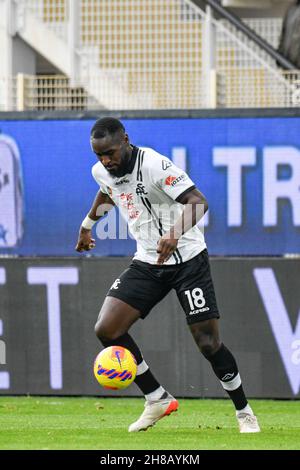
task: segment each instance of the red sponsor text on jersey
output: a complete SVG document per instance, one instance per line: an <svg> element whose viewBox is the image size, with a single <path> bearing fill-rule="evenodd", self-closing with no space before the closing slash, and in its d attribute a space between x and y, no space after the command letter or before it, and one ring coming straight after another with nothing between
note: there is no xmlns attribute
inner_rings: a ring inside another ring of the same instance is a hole
<svg viewBox="0 0 300 470"><path fill-rule="evenodd" d="M188 177L184 174L181 175L177 177L170 176L165 180L165 184L173 187L174 186L181 181L185 180Z"/></svg>
<svg viewBox="0 0 300 470"><path fill-rule="evenodd" d="M121 203L123 207L127 209L128 213L130 219L136 219L139 215L140 212L136 209L134 205L134 201L133 194L131 193L122 193L120 196Z"/></svg>
<svg viewBox="0 0 300 470"><path fill-rule="evenodd" d="M165 181L165 184L169 186L171 186L173 182L178 178L173 176L168 176Z"/></svg>

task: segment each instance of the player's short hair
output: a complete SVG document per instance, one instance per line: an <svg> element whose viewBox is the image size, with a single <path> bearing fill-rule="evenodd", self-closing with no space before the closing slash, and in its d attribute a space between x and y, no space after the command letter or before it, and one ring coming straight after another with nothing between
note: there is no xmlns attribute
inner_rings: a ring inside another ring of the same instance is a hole
<svg viewBox="0 0 300 470"><path fill-rule="evenodd" d="M91 136L96 139L104 138L108 135L112 136L119 132L125 132L125 129L123 125L118 119L109 117L105 117L96 121L91 131Z"/></svg>

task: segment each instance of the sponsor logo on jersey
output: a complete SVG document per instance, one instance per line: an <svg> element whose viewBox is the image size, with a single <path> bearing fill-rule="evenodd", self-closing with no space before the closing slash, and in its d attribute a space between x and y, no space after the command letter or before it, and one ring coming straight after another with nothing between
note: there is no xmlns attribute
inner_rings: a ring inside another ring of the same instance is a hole
<svg viewBox="0 0 300 470"><path fill-rule="evenodd" d="M136 209L134 205L134 201L133 194L131 193L122 193L120 196L120 200L122 207L123 207L128 210L128 215L130 219L135 219L139 216L140 212Z"/></svg>
<svg viewBox="0 0 300 470"><path fill-rule="evenodd" d="M172 166L172 163L168 161L164 160L162 162L162 168L163 170L167 170L168 168Z"/></svg>
<svg viewBox="0 0 300 470"><path fill-rule="evenodd" d="M121 201L125 202L129 201L127 202L132 202L133 200L133 194L131 193L121 193L120 197Z"/></svg>
<svg viewBox="0 0 300 470"><path fill-rule="evenodd" d="M167 186L171 186L174 187L177 183L186 179L186 175L184 174L181 175L177 177L172 176L168 176L165 181L165 183Z"/></svg>
<svg viewBox="0 0 300 470"><path fill-rule="evenodd" d="M124 184L128 184L130 181L129 182L128 178L124 178L124 179L119 180L115 182L115 185L118 186Z"/></svg>
<svg viewBox="0 0 300 470"><path fill-rule="evenodd" d="M165 181L165 183L167 186L171 186L172 184L177 178L173 176L168 176Z"/></svg>
<svg viewBox="0 0 300 470"><path fill-rule="evenodd" d="M145 186L141 183L139 183L137 184L136 193L138 195L146 195L149 193L145 190Z"/></svg>

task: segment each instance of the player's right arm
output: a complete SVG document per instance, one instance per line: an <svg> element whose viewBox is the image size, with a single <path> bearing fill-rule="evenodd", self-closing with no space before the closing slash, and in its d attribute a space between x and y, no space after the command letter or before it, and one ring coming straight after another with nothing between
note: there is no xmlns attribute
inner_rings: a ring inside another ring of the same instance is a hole
<svg viewBox="0 0 300 470"><path fill-rule="evenodd" d="M75 248L77 252L89 251L95 247L95 239L92 238L92 226L102 217L107 214L108 211L111 210L114 205L114 203L109 195L99 190L95 198L91 208L87 216L82 223L80 228L79 233L77 244Z"/></svg>

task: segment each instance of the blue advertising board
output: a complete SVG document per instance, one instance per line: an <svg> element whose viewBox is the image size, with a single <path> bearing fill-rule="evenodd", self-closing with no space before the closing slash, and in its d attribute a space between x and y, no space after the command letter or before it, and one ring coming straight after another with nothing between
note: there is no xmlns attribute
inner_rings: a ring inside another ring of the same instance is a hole
<svg viewBox="0 0 300 470"><path fill-rule="evenodd" d="M245 118L234 118L136 119L122 119L132 143L138 146L150 147L167 156L186 170L199 189L206 195L210 209L205 228L205 233L210 255L280 255L300 252L300 117ZM89 209L98 188L91 174L91 168L96 161L89 144L89 134L94 120L36 120L0 121L0 254L31 256L80 256L74 251L79 226ZM93 254L99 256L132 255L135 251L135 242L131 239L111 240L99 240Z"/></svg>

